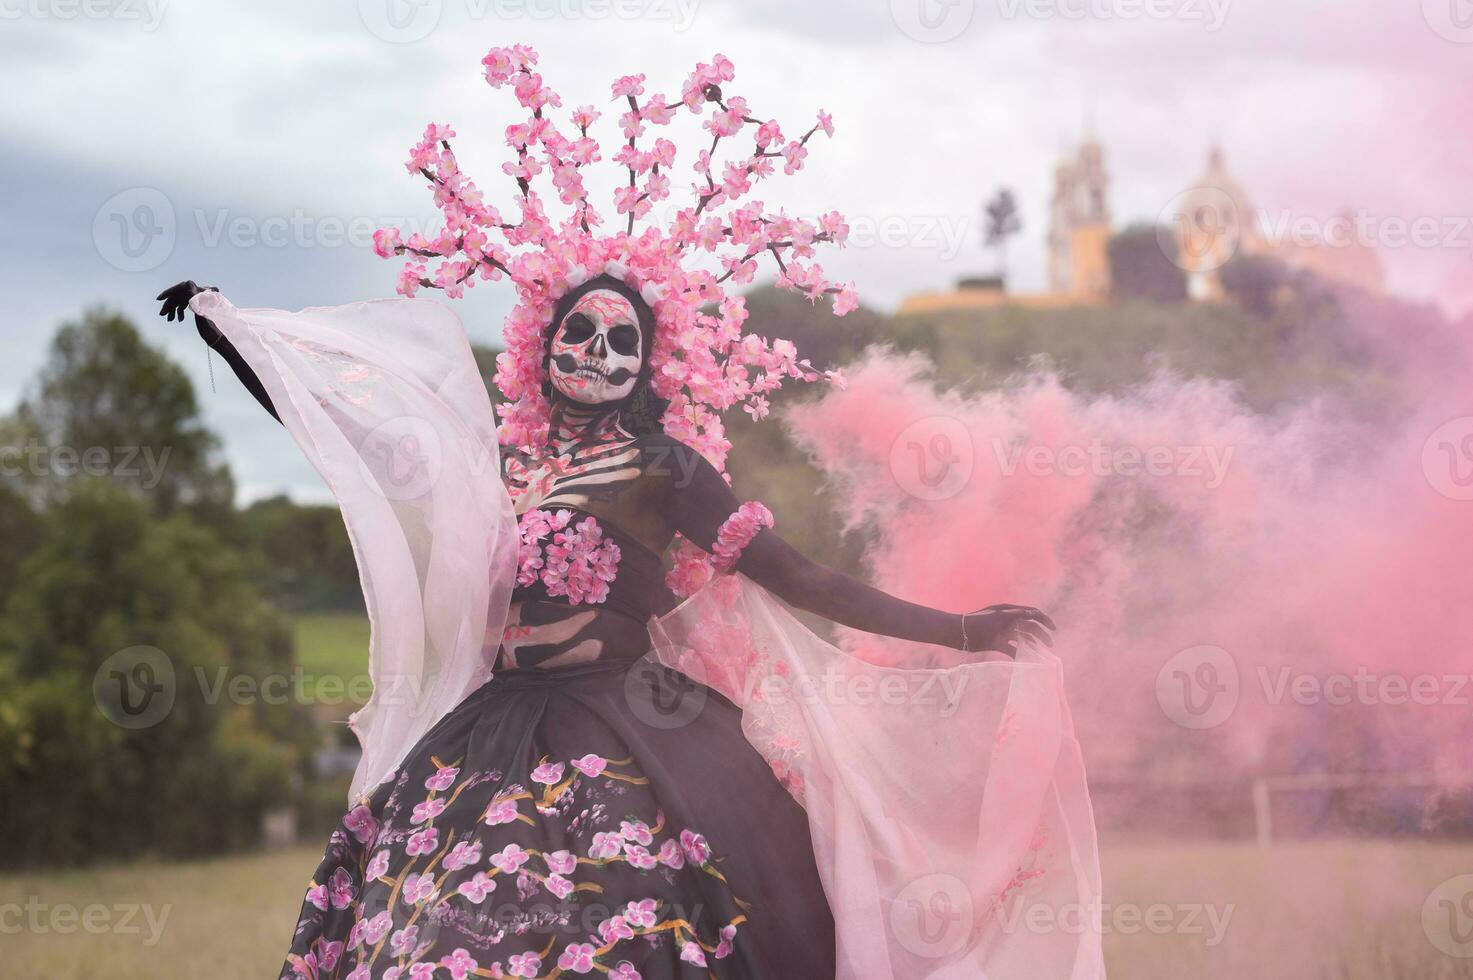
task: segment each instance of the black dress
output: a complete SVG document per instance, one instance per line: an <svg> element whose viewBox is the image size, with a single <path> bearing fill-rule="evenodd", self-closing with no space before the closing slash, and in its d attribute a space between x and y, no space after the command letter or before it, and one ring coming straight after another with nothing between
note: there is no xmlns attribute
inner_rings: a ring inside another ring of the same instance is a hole
<svg viewBox="0 0 1473 980"><path fill-rule="evenodd" d="M412 749L394 776L346 814L312 880L282 976L358 980L464 980L469 977L562 977L588 974L618 980L707 977L816 979L834 976L834 924L814 862L805 814L742 734L739 709L715 692L652 662L638 648L577 666L504 670L460 704ZM627 549L608 601L627 610L661 601L645 563L659 560L641 549Z"/></svg>

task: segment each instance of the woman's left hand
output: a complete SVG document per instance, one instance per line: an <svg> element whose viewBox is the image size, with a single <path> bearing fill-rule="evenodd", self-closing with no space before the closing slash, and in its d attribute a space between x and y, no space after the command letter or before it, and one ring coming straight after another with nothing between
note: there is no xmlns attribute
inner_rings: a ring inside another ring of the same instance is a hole
<svg viewBox="0 0 1473 980"><path fill-rule="evenodd" d="M1039 608L1005 604L997 604L965 614L962 618L963 641L960 649L970 652L997 651L1016 659L1019 642L1036 642L1052 647L1052 631L1056 629L1055 623Z"/></svg>

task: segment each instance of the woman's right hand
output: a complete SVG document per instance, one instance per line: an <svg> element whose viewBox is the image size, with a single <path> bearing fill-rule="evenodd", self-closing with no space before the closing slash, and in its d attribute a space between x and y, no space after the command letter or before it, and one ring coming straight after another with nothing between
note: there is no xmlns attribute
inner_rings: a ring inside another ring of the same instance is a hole
<svg viewBox="0 0 1473 980"><path fill-rule="evenodd" d="M181 282L167 288L159 293L156 299L163 302L159 314L170 321L178 320L183 321L191 299L200 292L217 289L214 287L202 287L191 280Z"/></svg>

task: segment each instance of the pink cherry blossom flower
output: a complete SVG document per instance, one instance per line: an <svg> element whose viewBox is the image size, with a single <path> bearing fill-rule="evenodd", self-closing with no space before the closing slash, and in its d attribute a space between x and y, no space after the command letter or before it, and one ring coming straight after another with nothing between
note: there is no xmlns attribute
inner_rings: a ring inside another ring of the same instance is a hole
<svg viewBox="0 0 1473 980"><path fill-rule="evenodd" d="M457 948L449 955L441 958L439 965L449 970L453 980L465 980L479 968L479 963L463 948Z"/></svg>
<svg viewBox="0 0 1473 980"><path fill-rule="evenodd" d="M621 852L623 844L620 836L615 833L600 832L595 834L589 849L589 857L594 860L603 860L617 855Z"/></svg>
<svg viewBox="0 0 1473 980"><path fill-rule="evenodd" d="M583 105L575 108L572 112L572 119L575 125L581 129L585 129L592 125L602 115L591 105Z"/></svg>
<svg viewBox="0 0 1473 980"><path fill-rule="evenodd" d="M378 829L378 823L367 806L360 805L352 809L344 818L344 825L360 843L367 843L372 840Z"/></svg>
<svg viewBox="0 0 1473 980"><path fill-rule="evenodd" d="M387 872L389 865L389 851L380 849L370 860L365 871L366 880L372 881L381 877Z"/></svg>
<svg viewBox="0 0 1473 980"><path fill-rule="evenodd" d="M323 971L330 972L335 969L343 950L343 942L327 941L319 939L313 943L314 950L317 954L319 965Z"/></svg>
<svg viewBox="0 0 1473 980"><path fill-rule="evenodd" d="M482 846L479 841L461 841L456 843L444 860L444 866L447 870L454 871L476 864L481 860Z"/></svg>
<svg viewBox="0 0 1473 980"><path fill-rule="evenodd" d="M823 110L819 110L817 114L818 126L828 137L832 137L834 131L831 115Z"/></svg>
<svg viewBox="0 0 1473 980"><path fill-rule="evenodd" d="M399 228L377 229L373 235L374 248L375 254L382 258L388 258L395 254L399 244L400 232Z"/></svg>
<svg viewBox="0 0 1473 980"><path fill-rule="evenodd" d="M854 286L851 282L843 286L835 296L833 308L835 315L842 316L859 308Z"/></svg>
<svg viewBox="0 0 1473 980"><path fill-rule="evenodd" d="M731 954L734 948L734 940L737 930L735 925L726 925L720 931L720 938L713 955L717 959L723 959Z"/></svg>
<svg viewBox="0 0 1473 980"><path fill-rule="evenodd" d="M399 956L406 955L413 950L417 942L419 930L418 925L409 925L391 934L389 944L394 955Z"/></svg>
<svg viewBox="0 0 1473 980"><path fill-rule="evenodd" d="M326 885L315 884L308 889L306 896L306 901L322 911L326 911L329 906L328 890Z"/></svg>
<svg viewBox="0 0 1473 980"><path fill-rule="evenodd" d="M599 923L598 933L603 943L610 944L622 939L633 939L635 934L627 919L621 915L616 915Z"/></svg>
<svg viewBox="0 0 1473 980"><path fill-rule="evenodd" d="M444 800L439 798L429 800L416 804L412 810L411 823L417 824L426 822L438 816L444 811L446 804Z"/></svg>
<svg viewBox="0 0 1473 980"><path fill-rule="evenodd" d="M435 892L435 880L433 873L412 873L405 876L401 891L401 897L405 905L412 907L432 897Z"/></svg>
<svg viewBox="0 0 1473 980"><path fill-rule="evenodd" d="M457 888L457 893L469 899L476 904L480 904L490 892L495 890L496 882L484 872L477 872L471 879L461 882Z"/></svg>
<svg viewBox="0 0 1473 980"><path fill-rule="evenodd" d="M544 884L548 891L558 898L563 899L573 892L574 886L570 880L559 874L551 874L544 880Z"/></svg>
<svg viewBox="0 0 1473 980"><path fill-rule="evenodd" d="M515 872L530 859L530 855L520 846L514 843L507 845L496 854L491 856L490 862L503 872L509 874Z"/></svg>
<svg viewBox="0 0 1473 980"><path fill-rule="evenodd" d="M644 90L643 85L646 77L642 74L621 76L612 85L612 96L617 99L642 95Z"/></svg>
<svg viewBox="0 0 1473 980"><path fill-rule="evenodd" d="M642 976L632 963L626 960L618 962L609 972L609 980L642 980Z"/></svg>
<svg viewBox="0 0 1473 980"><path fill-rule="evenodd" d="M560 955L557 961L559 968L581 974L590 972L594 967L594 957L596 953L596 949L593 945L585 943L575 943L569 945Z"/></svg>
<svg viewBox="0 0 1473 980"><path fill-rule="evenodd" d="M679 843L672 839L668 839L662 843L658 855L658 862L674 869L681 869L685 863L685 855Z"/></svg>
<svg viewBox="0 0 1473 980"><path fill-rule="evenodd" d="M608 764L608 760L601 756L592 753L571 761L571 765L590 778L597 777L603 773Z"/></svg>
<svg viewBox="0 0 1473 980"><path fill-rule="evenodd" d="M643 870L649 870L655 868L659 863L646 847L638 844L628 843L625 847L625 858L632 867Z"/></svg>
<svg viewBox="0 0 1473 980"><path fill-rule="evenodd" d="M483 817L484 823L492 826L514 822L518 817L517 801L509 799L502 800L493 800L489 805Z"/></svg>
<svg viewBox="0 0 1473 980"><path fill-rule="evenodd" d="M537 976L541 969L541 957L534 953L529 952L521 954L514 954L509 958L507 970L509 975L515 977L532 978Z"/></svg>
<svg viewBox="0 0 1473 980"><path fill-rule="evenodd" d="M620 828L620 836L627 840L643 845L648 845L652 843L653 837L649 827L644 821L621 821Z"/></svg>
<svg viewBox="0 0 1473 980"><path fill-rule="evenodd" d="M697 942L687 941L681 946L680 959L698 966L706 966L707 962L704 951Z"/></svg>
<svg viewBox="0 0 1473 980"><path fill-rule="evenodd" d="M387 911L383 911L375 915L365 928L363 935L364 941L368 946L376 946L388 933L392 926L392 915Z"/></svg>
<svg viewBox="0 0 1473 980"><path fill-rule="evenodd" d="M546 785L553 785L561 780L565 767L563 763L544 763L532 771L531 780Z"/></svg>
<svg viewBox="0 0 1473 980"><path fill-rule="evenodd" d="M698 866L706 864L710 858L710 848L703 835L687 830L681 830L680 839L681 846L690 862Z"/></svg>
<svg viewBox="0 0 1473 980"><path fill-rule="evenodd" d="M783 148L782 154L785 159L784 173L791 175L797 172L802 168L804 160L807 156L808 152L804 145L796 141L791 141Z"/></svg>
<svg viewBox="0 0 1473 980"><path fill-rule="evenodd" d="M437 845L439 833L436 828L430 827L411 835L406 843L405 852L407 856L414 856L431 853Z"/></svg>
<svg viewBox="0 0 1473 980"><path fill-rule="evenodd" d="M557 851L544 853L543 857L550 871L559 874L571 874L576 868L577 858L568 850L559 850Z"/></svg>
<svg viewBox="0 0 1473 980"><path fill-rule="evenodd" d="M655 899L645 899L637 901L631 901L626 907L623 914L635 928L651 928L657 923Z"/></svg>
<svg viewBox="0 0 1473 980"><path fill-rule="evenodd" d="M351 874L344 867L335 869L328 886L328 890L331 903L334 908L339 910L346 909L355 897L356 892Z"/></svg>
<svg viewBox="0 0 1473 980"><path fill-rule="evenodd" d="M436 772L426 779L424 784L425 788L433 791L442 792L448 790L453 784L460 771L458 767L441 767Z"/></svg>

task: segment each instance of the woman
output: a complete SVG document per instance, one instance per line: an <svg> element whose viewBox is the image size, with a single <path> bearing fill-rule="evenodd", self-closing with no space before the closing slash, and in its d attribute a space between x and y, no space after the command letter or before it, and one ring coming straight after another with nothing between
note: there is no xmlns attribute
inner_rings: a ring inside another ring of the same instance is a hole
<svg viewBox="0 0 1473 980"><path fill-rule="evenodd" d="M470 353L457 326L421 330L446 310L414 299L291 314L241 310L189 281L163 291L161 313L172 321L192 307L199 330L269 413L285 423L342 499L374 622L375 703L355 717L370 770L312 880L282 975L343 978L540 977L602 973L614 978L907 976L957 957L957 950L902 950L885 965L860 961L864 937L843 940L848 893L834 869L849 837L818 821L833 790L812 786L853 764L774 720L778 702L804 714L799 730L828 709L751 686L792 676L782 651L820 643L768 611L750 614L737 641L722 616L700 620L695 611L744 580L834 623L903 640L1016 655L1022 641L1050 642L1051 621L1038 609L1007 605L959 616L904 601L806 559L782 539L762 504L738 501L712 458L725 460L715 407L770 390L772 375L814 376L807 364L732 327L745 314L709 317L713 277L686 273L674 236L630 238L639 201L630 204L630 233L595 239L586 197L573 192L574 218L559 231L543 227L537 261L523 264L476 241L468 228L545 226L524 163L539 140L566 193L578 147L549 130L533 52L518 47L487 55L488 81L514 82L531 130L508 136L519 149L523 223L504 223L455 168L444 128L432 127L412 159L434 185L453 235L381 241L381 254L467 256L428 279L413 261L401 283L458 287L486 269L505 271L520 290L497 380L512 403L502 411L497 487L475 482L464 432L485 427L480 398L463 386ZM370 466L385 419L412 420L393 440L440 467L430 480L399 492L376 470L377 501L347 491L347 459ZM688 79L686 100L745 117L745 102L720 96L730 65L720 58ZM416 692L395 716L384 664L410 645ZM625 133L673 108L626 78L614 84L632 106ZM388 538L406 554L441 549L388 588ZM620 153L631 175L657 176L673 152L657 147L654 161ZM723 364L766 368L763 383L746 370L692 376L709 352ZM445 349L447 370L409 361L408 345ZM465 666L467 623L477 630L478 664ZM501 499L515 515L514 531L499 531ZM662 639L661 658L685 673L651 659L653 625ZM568 247L579 261L547 271ZM833 291L820 278L806 280L815 295ZM573 113L585 140L591 112ZM386 727L403 743L381 750ZM831 903L841 914L838 954ZM695 679L707 678L748 710Z"/></svg>

